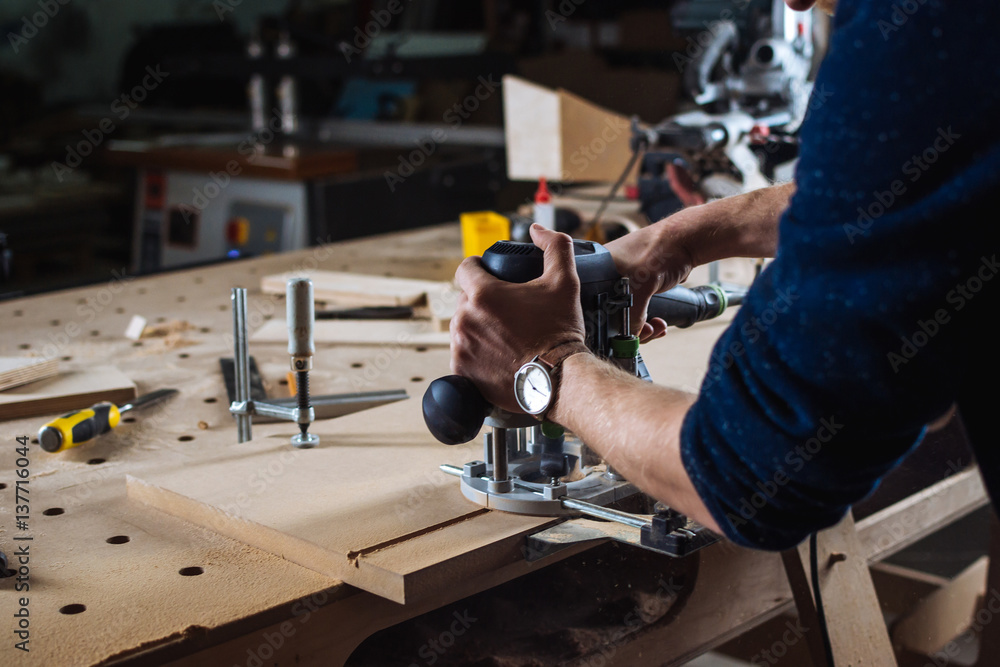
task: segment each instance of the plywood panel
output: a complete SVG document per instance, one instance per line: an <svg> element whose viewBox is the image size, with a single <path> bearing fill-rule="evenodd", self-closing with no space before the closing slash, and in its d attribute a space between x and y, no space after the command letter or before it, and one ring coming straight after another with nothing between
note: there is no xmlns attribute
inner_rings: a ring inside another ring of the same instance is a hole
<svg viewBox="0 0 1000 667"><path fill-rule="evenodd" d="M418 401L407 401L313 425L322 440L319 448L294 451L274 430L292 432L290 425L272 425L252 442L237 445L238 459L231 454L192 468L128 478L128 497L278 555L306 567L399 602L411 599L413 591L430 591L458 573L441 565L546 523L544 519L492 513L463 498L456 479L436 470L444 462L460 464L481 457L481 450L476 443L449 449L426 435Z"/></svg>
<svg viewBox="0 0 1000 667"><path fill-rule="evenodd" d="M314 325L314 339L317 344L356 345L396 345L406 347L428 346L449 347L450 337L447 331L439 331L435 323L429 320L398 321L394 320L375 321L363 320L319 320ZM251 335L251 341L263 343L287 343L288 337L286 320L271 320Z"/></svg>
<svg viewBox="0 0 1000 667"><path fill-rule="evenodd" d="M59 413L89 407L99 401L109 401L120 404L136 397L136 385L115 366L93 367L85 371L69 371L50 378L23 385L0 393L0 419L11 419Z"/></svg>

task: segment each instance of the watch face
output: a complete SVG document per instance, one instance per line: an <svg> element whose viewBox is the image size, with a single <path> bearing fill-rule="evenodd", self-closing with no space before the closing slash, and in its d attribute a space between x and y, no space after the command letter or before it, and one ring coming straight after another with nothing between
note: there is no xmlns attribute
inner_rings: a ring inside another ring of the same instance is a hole
<svg viewBox="0 0 1000 667"><path fill-rule="evenodd" d="M538 364L530 363L522 367L515 376L515 396L521 408L529 414L540 414L548 408L552 394L551 378L546 370Z"/></svg>

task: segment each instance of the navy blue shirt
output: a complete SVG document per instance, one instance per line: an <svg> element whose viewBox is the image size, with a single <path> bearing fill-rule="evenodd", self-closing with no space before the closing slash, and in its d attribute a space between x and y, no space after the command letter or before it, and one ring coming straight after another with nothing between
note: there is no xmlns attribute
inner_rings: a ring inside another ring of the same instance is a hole
<svg viewBox="0 0 1000 667"><path fill-rule="evenodd" d="M1000 213L1000 3L989 1L944 2L939 0L840 0L829 52L817 75L810 112L802 130L796 192L780 222L777 256L755 283L741 309L716 346L698 399L684 420L681 437L683 463L697 490L728 537L743 546L781 550L834 523L919 441L926 425L957 403L992 499L1000 498L1000 449L988 421L998 393L997 328L1000 287L997 232Z"/></svg>

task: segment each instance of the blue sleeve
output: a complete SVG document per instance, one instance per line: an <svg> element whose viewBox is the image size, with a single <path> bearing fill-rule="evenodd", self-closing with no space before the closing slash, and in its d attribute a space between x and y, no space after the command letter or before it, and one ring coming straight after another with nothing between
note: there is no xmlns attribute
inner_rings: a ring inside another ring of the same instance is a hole
<svg viewBox="0 0 1000 667"><path fill-rule="evenodd" d="M986 326L986 304L995 310L1000 281L988 282L998 273L995 200L1000 180L1000 43L992 33L1000 22L999 2L946 3L933 0L840 0L830 49L817 77L809 115L802 131L801 157L796 174L797 191L780 222L778 252L715 347L698 400L686 416L681 433L682 459L692 482L727 537L746 547L786 549L817 530L835 524L851 505L871 492L878 482L921 437L923 426L951 406L967 368L976 361L962 341L972 328Z"/></svg>

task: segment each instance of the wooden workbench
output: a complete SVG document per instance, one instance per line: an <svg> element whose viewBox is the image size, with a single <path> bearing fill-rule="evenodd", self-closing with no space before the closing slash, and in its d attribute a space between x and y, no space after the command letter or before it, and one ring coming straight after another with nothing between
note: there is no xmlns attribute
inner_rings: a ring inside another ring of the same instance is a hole
<svg viewBox="0 0 1000 667"><path fill-rule="evenodd" d="M430 380L448 373L448 350L401 347L318 346L312 383L316 394L406 387L411 400L313 426L322 439L321 448L296 454L299 461L337 459L353 480L350 501L366 521L408 497L407 480L427 493L408 516L419 517L444 507L464 518L448 526L449 556L420 552L412 569L422 577L401 605L288 560L278 549L264 551L162 512L127 496L126 479L161 479L224 470L220 460L244 470L248 460L265 464L289 450L287 424L254 425L254 441L238 446L217 360L232 355L229 288L240 285L250 289L250 311L265 321L284 307L259 293L260 277L293 269L324 269L441 280L451 279L460 258L458 227L450 225L144 278L115 277L91 287L0 304L0 357L57 349L64 368L80 370L113 363L133 379L141 392L169 386L181 390L175 399L94 442L54 456L30 447L30 518L27 532L14 528L16 436L33 436L44 419L0 421L0 538L0 549L12 556L18 544L30 544L30 593L16 593L14 577L0 581L0 665L148 664L334 665L343 663L362 640L381 629L546 567L589 548L580 545L530 564L523 559L523 536L547 524L546 520L478 510L461 498L456 479L439 477L433 462L459 463L479 455L474 449L448 450L423 430L419 399ZM779 556L719 544L688 560L657 560L657 577L682 583L683 610L644 615L642 623L612 642L611 662L630 665L680 663L792 608L792 597ZM858 524L865 561L873 563L986 502L977 474L972 471L949 478L932 494L889 508ZM675 333L643 353L655 378L675 386L695 389L707 366L711 346L726 324L720 320ZM285 345L251 343L251 352L261 366L271 396L280 394L287 365ZM122 336L131 317L137 314L156 321L184 320L195 326L177 336L133 341ZM30 655L16 650L13 615L19 595L30 597ZM375 465L353 468L353 457L383 445L388 453ZM354 553L356 560L390 558L391 548ZM330 523L329 532L353 530L349 522ZM399 664L427 664L422 656ZM586 664L587 656L576 656L571 664ZM418 656L419 644L402 653Z"/></svg>

